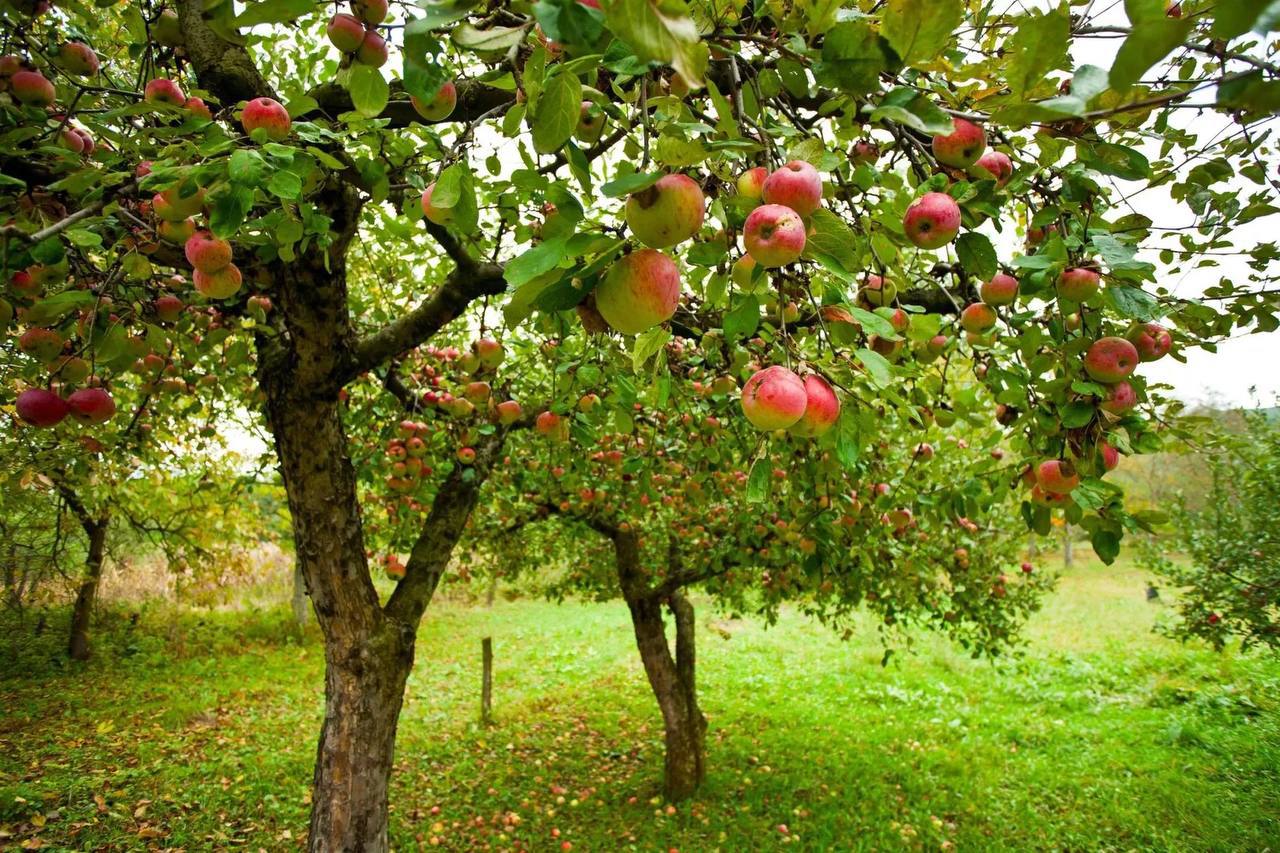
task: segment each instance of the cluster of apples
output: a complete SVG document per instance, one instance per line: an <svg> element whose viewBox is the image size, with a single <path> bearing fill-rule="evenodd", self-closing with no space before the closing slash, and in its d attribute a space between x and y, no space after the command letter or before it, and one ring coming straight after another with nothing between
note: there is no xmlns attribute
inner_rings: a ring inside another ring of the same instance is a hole
<svg viewBox="0 0 1280 853"><path fill-rule="evenodd" d="M229 242L216 237L211 232L201 229L193 232L184 243L184 255L193 268L193 282L198 292L210 299L226 299L238 292L242 284L242 273L233 262L233 251Z"/></svg>
<svg viewBox="0 0 1280 853"><path fill-rule="evenodd" d="M994 179L999 186L1004 186L1013 174L1012 160L1002 152L988 151L985 134L981 127L963 118L954 118L951 133L935 135L930 142L935 160L944 167L964 171L973 176ZM947 193L932 191L926 193L912 203L904 215L903 230L908 240L920 249L933 250L944 247L956 238L961 224L961 210L956 200Z"/></svg>
<svg viewBox="0 0 1280 853"><path fill-rule="evenodd" d="M0 56L0 92L7 92L14 101L25 106L50 110L56 105L56 90L54 85L34 64L15 55ZM68 41L60 45L54 57L57 65L67 74L82 77L92 77L98 73L100 62L95 52L86 44L76 41ZM71 124L67 116L49 111L49 118L58 124L58 144L74 153L89 156L96 147L92 136L84 129Z"/></svg>
<svg viewBox="0 0 1280 853"><path fill-rule="evenodd" d="M386 19L388 12L388 0L352 0L350 6L351 14L339 13L333 15L326 29L330 42L345 55L347 60L377 68L381 67L388 61L388 49L386 41L377 31L376 27Z"/></svg>

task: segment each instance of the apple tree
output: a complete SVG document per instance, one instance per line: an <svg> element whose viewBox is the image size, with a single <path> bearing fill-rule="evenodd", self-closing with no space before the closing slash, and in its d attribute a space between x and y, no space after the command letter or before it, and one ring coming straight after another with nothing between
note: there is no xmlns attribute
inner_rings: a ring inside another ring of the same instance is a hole
<svg viewBox="0 0 1280 853"><path fill-rule="evenodd" d="M906 425L994 417L1024 521L1043 530L1054 512L1085 528L1103 558L1114 557L1123 535L1156 519L1126 512L1119 491L1102 477L1117 455L1155 449L1159 393L1140 378L1139 361L1211 343L1234 330L1275 327L1275 295L1249 285L1268 276L1275 245L1250 248L1248 272L1193 299L1176 296L1158 274L1231 253L1238 229L1275 211L1266 136L1280 75L1258 46L1274 19L1255 4L1129 0L1120 12L1051 4L1029 11L952 0L732 5L678 0L543 0L537 4L359 0L343 11L295 0L119 4L6 0L1 129L5 347L30 356L86 352L97 390L114 386L119 370L163 348L174 299L198 306L205 325L177 330L215 378L205 393L233 396L263 413L288 498L298 559L325 639L326 693L309 839L312 850L387 848L387 776L417 627L510 433L531 414L569 414L554 384L516 416L491 397L468 407L426 396L426 349L442 333L483 366L482 340L537 351L554 377L576 376L587 333L625 336L635 379L604 358L598 383L614 412L692 399L667 361L641 372L677 336L704 361L752 347L738 415L762 432L758 450L734 457L760 480L826 459L829 470L794 477L799 488L854 475L881 441L894 459L919 442ZM414 545L395 591L384 603L372 584L364 502L392 502ZM4 383L25 423L46 429L80 389L22 370ZM1135 210L1122 183L1160 190L1195 222L1165 226ZM800 458L775 432L829 417L843 412ZM374 460L381 431L404 429L404 459ZM943 517L902 466L912 515ZM1079 45L1120 43L1107 68L1072 57ZM671 418L645 427L657 447L688 426ZM1187 115L1212 115L1225 135L1202 137ZM489 390L518 378L495 372ZM424 406L451 420L437 428Z"/></svg>

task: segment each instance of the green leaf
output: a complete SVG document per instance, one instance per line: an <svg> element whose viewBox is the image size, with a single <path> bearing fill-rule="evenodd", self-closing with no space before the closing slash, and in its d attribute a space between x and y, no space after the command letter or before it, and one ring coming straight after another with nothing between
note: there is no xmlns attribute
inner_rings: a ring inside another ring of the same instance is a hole
<svg viewBox="0 0 1280 853"><path fill-rule="evenodd" d="M363 116L374 117L380 114L387 104L390 92L388 84L378 69L359 63L354 63L348 71L347 89L350 94L354 108Z"/></svg>
<svg viewBox="0 0 1280 853"><path fill-rule="evenodd" d="M956 242L957 256L963 268L972 275L983 280L987 280L994 276L998 270L998 261L996 251L989 238L977 232L969 231L961 235Z"/></svg>
<svg viewBox="0 0 1280 853"><path fill-rule="evenodd" d="M234 235L252 207L254 194L248 187L235 186L217 195L213 200L210 221L210 227L215 236L225 239Z"/></svg>
<svg viewBox="0 0 1280 853"><path fill-rule="evenodd" d="M453 30L451 37L454 43L462 48L478 52L504 52L525 39L526 31L523 27L497 27L481 30L468 23L461 23Z"/></svg>
<svg viewBox="0 0 1280 853"><path fill-rule="evenodd" d="M75 310L91 306L99 297L87 290L66 290L37 301L27 312L26 322L33 325L46 324L59 320Z"/></svg>
<svg viewBox="0 0 1280 853"><path fill-rule="evenodd" d="M772 465L767 457L761 457L753 463L749 474L746 493L747 501L753 503L762 503L768 498L772 476Z"/></svg>
<svg viewBox="0 0 1280 853"><path fill-rule="evenodd" d="M506 264L504 270L504 278L510 286L517 287L553 269L565 258L568 236L552 240L545 241L529 249Z"/></svg>
<svg viewBox="0 0 1280 853"><path fill-rule="evenodd" d="M237 148L232 154L228 162L228 177L232 182L250 187L254 187L261 183L266 169L266 162L256 150L245 148Z"/></svg>
<svg viewBox="0 0 1280 853"><path fill-rule="evenodd" d="M614 34L629 45L638 59L672 65L691 86L701 87L709 55L709 49L701 40L701 35L684 0L612 0L604 10L607 25Z"/></svg>
<svg viewBox="0 0 1280 853"><path fill-rule="evenodd" d="M857 359L866 369L874 385L881 388L887 387L892 381L893 377L891 365L883 356L869 349L861 348L855 354Z"/></svg>
<svg viewBox="0 0 1280 853"><path fill-rule="evenodd" d="M663 173L634 173L616 178L604 184L601 188L601 192L605 197L617 198L631 194L647 188L663 177Z"/></svg>
<svg viewBox="0 0 1280 853"><path fill-rule="evenodd" d="M893 90L883 98L879 107L872 112L869 120L876 122L885 120L897 122L927 134L949 133L953 128L953 118L924 95L909 87L900 87Z"/></svg>
<svg viewBox="0 0 1280 853"><path fill-rule="evenodd" d="M824 37L820 63L815 66L814 73L818 82L836 87L850 94L859 95L879 90L879 76L891 65L885 42L864 19L837 23Z"/></svg>
<svg viewBox="0 0 1280 853"><path fill-rule="evenodd" d="M925 63L935 58L951 40L951 33L963 22L964 10L963 0L890 0L886 5L881 24L881 33L905 64Z"/></svg>
<svg viewBox="0 0 1280 853"><path fill-rule="evenodd" d="M635 337L632 348L632 356L633 372L641 373L645 364L652 358L657 355L671 338L673 334L664 326L660 325L651 328Z"/></svg>
<svg viewBox="0 0 1280 853"><path fill-rule="evenodd" d="M892 324L886 317L855 305L848 309L867 334L875 334L885 338L896 339L898 336Z"/></svg>
<svg viewBox="0 0 1280 853"><path fill-rule="evenodd" d="M262 0L247 5L244 11L234 18L233 25L237 28L245 28L261 24L290 22L315 10L317 6L315 0Z"/></svg>
<svg viewBox="0 0 1280 853"><path fill-rule="evenodd" d="M1082 401L1073 401L1060 409L1060 419L1063 426L1069 429L1077 429L1085 426L1094 418L1095 408L1093 404Z"/></svg>
<svg viewBox="0 0 1280 853"><path fill-rule="evenodd" d="M556 152L570 139L579 121L582 97L582 87L577 77L571 74L558 73L548 81L532 117L532 137L535 150L544 154Z"/></svg>
<svg viewBox="0 0 1280 853"><path fill-rule="evenodd" d="M1251 74L1225 82L1217 88L1217 105L1223 108L1257 114L1268 114L1280 112L1280 81L1269 81L1264 78L1261 70Z"/></svg>
<svg viewBox="0 0 1280 853"><path fill-rule="evenodd" d="M293 200L300 198L302 190L302 180L291 171L281 170L272 174L266 185L267 190L279 198Z"/></svg>
<svg viewBox="0 0 1280 853"><path fill-rule="evenodd" d="M562 44L581 45L593 45L600 37L603 31L603 14L598 10L576 0L540 0L533 8L540 26L548 39Z"/></svg>
<svg viewBox="0 0 1280 853"><path fill-rule="evenodd" d="M760 305L757 297L751 294L747 294L737 300L737 305L730 311L725 314L723 320L723 329L725 337L729 342L753 335L758 328L760 317Z"/></svg>
<svg viewBox="0 0 1280 853"><path fill-rule="evenodd" d="M1214 37L1228 40L1243 35L1251 30L1262 36L1280 26L1280 0L1237 0L1229 2L1220 2L1211 7L1215 19L1211 33Z"/></svg>
<svg viewBox="0 0 1280 853"><path fill-rule="evenodd" d="M824 208L818 208L811 217L811 231L804 248L804 255L817 260L829 269L847 279L851 278L858 263L856 251L858 240L851 228L838 215Z"/></svg>
<svg viewBox="0 0 1280 853"><path fill-rule="evenodd" d="M1106 299L1118 313L1125 317L1142 322L1151 322L1158 319L1162 316L1158 300L1154 296L1139 288L1113 284L1106 289Z"/></svg>
<svg viewBox="0 0 1280 853"><path fill-rule="evenodd" d="M478 0L418 0L416 6L424 11L423 17L412 19L406 29L406 34L420 34L455 22L464 18L480 5Z"/></svg>
<svg viewBox="0 0 1280 853"><path fill-rule="evenodd" d="M1052 69L1069 67L1068 46L1070 39L1070 20L1066 3L1043 14L1034 14L1021 18L1016 33L1006 44L1005 51L1010 58L1006 80L1014 97L1019 98L1044 80L1045 74Z"/></svg>
<svg viewBox="0 0 1280 853"><path fill-rule="evenodd" d="M1107 565L1112 564L1118 556L1120 549L1120 534L1111 530L1099 528L1093 531L1090 538L1093 549L1099 558Z"/></svg>
<svg viewBox="0 0 1280 853"><path fill-rule="evenodd" d="M1154 65L1183 43L1195 24L1194 17L1175 19L1165 15L1164 0L1126 0L1126 12L1132 25L1130 34L1126 37L1117 54L1110 71L1109 82L1111 88L1123 92L1139 80Z"/></svg>

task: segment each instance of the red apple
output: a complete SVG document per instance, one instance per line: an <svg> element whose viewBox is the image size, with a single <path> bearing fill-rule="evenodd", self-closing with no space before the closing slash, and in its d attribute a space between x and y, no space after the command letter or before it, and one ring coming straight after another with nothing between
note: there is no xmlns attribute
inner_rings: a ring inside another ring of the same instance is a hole
<svg viewBox="0 0 1280 853"><path fill-rule="evenodd" d="M745 415L751 424L760 430L775 430L786 429L797 423L805 414L809 399L806 384L795 373L780 365L775 365L756 372L743 387L741 403Z"/></svg>
<svg viewBox="0 0 1280 853"><path fill-rule="evenodd" d="M796 260L801 256L806 242L806 231L804 223L799 214L790 207L769 203L756 208L747 218L743 232L745 245L750 256L763 267L772 268L783 266Z"/></svg>
<svg viewBox="0 0 1280 853"><path fill-rule="evenodd" d="M28 389L19 394L16 401L16 410L19 417L32 426L43 428L51 427L62 421L69 412L69 406L56 393L43 389Z"/></svg>
<svg viewBox="0 0 1280 853"><path fill-rule="evenodd" d="M612 265L595 290L596 308L605 321L614 329L625 334L637 334L666 321L675 313L680 298L681 282L678 268L669 256L654 249L641 249L622 257Z"/></svg>
<svg viewBox="0 0 1280 853"><path fill-rule="evenodd" d="M1138 353L1133 344L1123 338L1115 337L1104 337L1091 345L1084 358L1084 367L1089 376L1097 381L1105 383L1117 383L1129 376L1137 366L1139 359Z"/></svg>
<svg viewBox="0 0 1280 853"><path fill-rule="evenodd" d="M181 299L171 294L165 294L156 298L153 303L153 309L161 321L170 323L178 321L185 306Z"/></svg>
<svg viewBox="0 0 1280 853"><path fill-rule="evenodd" d="M765 167L754 167L741 174L737 180L737 192L740 197L759 203L763 197L763 186L769 174Z"/></svg>
<svg viewBox="0 0 1280 853"><path fill-rule="evenodd" d="M353 14L367 25L374 26L380 24L386 19L388 12L388 0L352 0L351 7Z"/></svg>
<svg viewBox="0 0 1280 853"><path fill-rule="evenodd" d="M209 231L201 230L196 232L185 242L184 251L186 258L193 268L204 273L212 273L232 263L232 247L227 241L216 238Z"/></svg>
<svg viewBox="0 0 1280 853"><path fill-rule="evenodd" d="M995 326L998 318L996 312L989 304L978 302L966 306L961 313L960 322L962 328L967 332L978 335L986 333Z"/></svg>
<svg viewBox="0 0 1280 853"><path fill-rule="evenodd" d="M1067 495L1078 486L1080 482L1079 476L1074 467L1069 461L1052 459L1044 461L1036 468L1036 477L1037 485L1046 492L1057 495Z"/></svg>
<svg viewBox="0 0 1280 853"><path fill-rule="evenodd" d="M913 203L906 212L903 223L903 227L909 241L919 248L930 249L938 249L955 239L961 224L961 214L959 206L953 198L945 193L929 192Z"/></svg>
<svg viewBox="0 0 1280 853"><path fill-rule="evenodd" d="M225 299L235 294L240 289L242 282L242 276L240 270L233 263L208 274L198 269L193 273L193 280L196 290L204 296L213 299Z"/></svg>
<svg viewBox="0 0 1280 853"><path fill-rule="evenodd" d="M1096 295L1099 289L1100 277L1096 271L1086 268L1077 267L1067 269L1060 275L1057 288L1059 298L1078 303L1082 303Z"/></svg>
<svg viewBox="0 0 1280 853"><path fill-rule="evenodd" d="M186 98L179 86L174 82L166 78L157 78L148 82L144 90L144 100L151 103L166 104L177 106L182 106L185 102Z"/></svg>
<svg viewBox="0 0 1280 853"><path fill-rule="evenodd" d="M1105 441L1099 441L1098 445L1098 449L1103 466L1106 471L1114 470L1119 465L1120 455L1118 450Z"/></svg>
<svg viewBox="0 0 1280 853"><path fill-rule="evenodd" d="M242 112L241 123L246 134L253 136L255 131L261 129L269 140L279 142L290 134L291 120L285 107L272 98L261 97L249 101Z"/></svg>
<svg viewBox="0 0 1280 853"><path fill-rule="evenodd" d="M366 29L358 18L344 13L336 13L331 19L326 28L327 35L331 43L339 50L344 53L355 53L363 42Z"/></svg>
<svg viewBox="0 0 1280 853"><path fill-rule="evenodd" d="M935 135L932 140L932 149L935 157L941 164L955 168L965 168L977 162L986 148L985 135L981 127L963 118L953 118L953 132L943 135Z"/></svg>
<svg viewBox="0 0 1280 853"><path fill-rule="evenodd" d="M452 115L457 103L457 90L455 84L451 81L446 81L429 103L425 103L416 97L411 96L411 102L417 112L425 119L429 121L443 121Z"/></svg>
<svg viewBox="0 0 1280 853"><path fill-rule="evenodd" d="M1137 395L1130 383L1126 381L1121 381L1107 388L1107 396L1100 404L1101 409L1112 414L1121 415L1133 409L1138 403Z"/></svg>
<svg viewBox="0 0 1280 853"><path fill-rule="evenodd" d="M14 98L24 105L42 107L52 105L56 99L56 92L53 84L38 71L22 70L11 75L9 82L10 90Z"/></svg>
<svg viewBox="0 0 1280 853"><path fill-rule="evenodd" d="M880 150L874 141L864 139L857 142L853 147L850 159L855 165L866 164L874 164L878 159L880 155Z"/></svg>
<svg viewBox="0 0 1280 853"><path fill-rule="evenodd" d="M1169 331L1157 323L1146 323L1134 326L1126 337L1135 347L1142 362L1150 362L1157 361L1170 351L1172 343L1171 335Z"/></svg>
<svg viewBox="0 0 1280 853"><path fill-rule="evenodd" d="M434 181L425 188L421 198L421 205L424 215L429 221L438 225L448 225L454 219L454 207L437 207L432 202L435 183Z"/></svg>
<svg viewBox="0 0 1280 853"><path fill-rule="evenodd" d="M74 392L68 397L66 403L72 416L84 424L100 424L110 419L116 411L116 405L110 394L104 389L95 387L81 389Z"/></svg>
<svg viewBox="0 0 1280 853"><path fill-rule="evenodd" d="M456 455L458 461L465 465L470 465L474 463L476 459L476 453L474 449L470 447L462 447L457 450Z"/></svg>
<svg viewBox="0 0 1280 853"><path fill-rule="evenodd" d="M1012 276L1002 273L997 273L992 279L982 284L980 290L981 300L990 305L1001 306L1013 303L1017 297L1019 285L1017 279Z"/></svg>
<svg viewBox="0 0 1280 853"><path fill-rule="evenodd" d="M363 41L356 53L356 59L359 63L376 68L383 66L389 58L388 47L383 37L375 31L370 30L365 33Z"/></svg>
<svg viewBox="0 0 1280 853"><path fill-rule="evenodd" d="M795 160L789 162L768 176L762 186L762 198L765 203L771 205L782 205L790 208L802 217L809 217L821 204L823 191L822 180L816 168L806 161Z"/></svg>
<svg viewBox="0 0 1280 853"><path fill-rule="evenodd" d="M689 177L681 174L670 174L660 179L653 185L630 196L625 205L625 217L628 227L639 241L652 248L659 249L673 246L695 235L702 227L705 211L705 199L701 187Z"/></svg>
<svg viewBox="0 0 1280 853"><path fill-rule="evenodd" d="M190 113L205 119L212 122L213 116L212 112L206 103L200 97L188 97L184 103L185 109Z"/></svg>
<svg viewBox="0 0 1280 853"><path fill-rule="evenodd" d="M60 64L70 73L79 76L92 76L98 73L100 65L98 56L88 45L77 41L64 42L60 47L58 55Z"/></svg>
<svg viewBox="0 0 1280 853"><path fill-rule="evenodd" d="M1013 166L1011 159L1004 153L996 151L990 151L979 158L969 171L981 177L989 177L995 180L999 187L1005 186L1012 176Z"/></svg>
<svg viewBox="0 0 1280 853"><path fill-rule="evenodd" d="M818 374L808 374L803 381L807 400L804 412L798 421L790 427L790 432L796 435L807 437L815 437L826 433L836 422L840 413L840 402L835 392L827 381Z"/></svg>

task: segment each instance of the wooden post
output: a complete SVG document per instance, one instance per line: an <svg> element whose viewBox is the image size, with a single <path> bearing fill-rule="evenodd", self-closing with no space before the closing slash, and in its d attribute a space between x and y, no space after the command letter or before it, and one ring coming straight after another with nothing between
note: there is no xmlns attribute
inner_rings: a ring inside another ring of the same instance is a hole
<svg viewBox="0 0 1280 853"><path fill-rule="evenodd" d="M481 720L484 725L492 725L492 674L493 660L492 637L484 637L482 641L482 684L481 707Z"/></svg>

